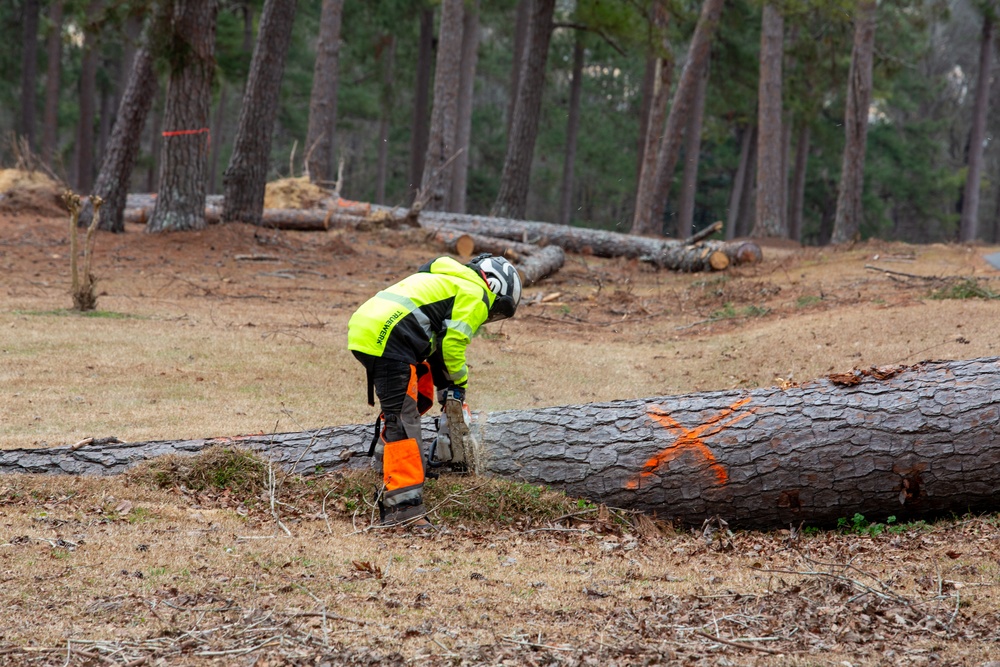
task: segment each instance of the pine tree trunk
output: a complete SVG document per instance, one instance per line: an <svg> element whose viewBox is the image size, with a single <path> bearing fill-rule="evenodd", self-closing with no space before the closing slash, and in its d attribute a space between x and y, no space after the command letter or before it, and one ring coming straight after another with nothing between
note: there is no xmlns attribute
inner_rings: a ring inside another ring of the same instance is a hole
<svg viewBox="0 0 1000 667"><path fill-rule="evenodd" d="M756 138L759 131L756 124L751 128L752 134L749 158L742 191L742 197L735 227L735 238L749 237L754 221L754 215L756 206L757 154L758 142Z"/></svg>
<svg viewBox="0 0 1000 667"><path fill-rule="evenodd" d="M511 67L509 96L506 120L506 135L510 138L514 115L520 87L521 74L523 69L526 47L528 39L529 22L531 14L531 7L533 0L518 0L516 7L512 50L511 55L512 62Z"/></svg>
<svg viewBox="0 0 1000 667"><path fill-rule="evenodd" d="M115 97L114 92L105 86L99 86L99 92L98 129L96 145L96 152L98 159L98 164L102 162L105 156L114 118L114 114L113 110L116 106L114 101ZM114 72L120 70L121 65L120 61L113 65Z"/></svg>
<svg viewBox="0 0 1000 667"><path fill-rule="evenodd" d="M386 197L386 186L388 178L388 147L390 124L390 118L394 107L395 91L394 69L396 42L396 36L386 33L383 37L383 47L380 53L380 59L382 71L382 86L380 99L379 144L378 143L375 194L375 204L384 204Z"/></svg>
<svg viewBox="0 0 1000 667"><path fill-rule="evenodd" d="M638 181L635 208L633 220L640 210L649 210L652 206L654 194L658 148L663 138L663 132L670 95L674 66L672 55L667 49L667 55L657 60L655 84L651 104L643 154L643 161ZM656 235L662 234L662 219L656 229ZM664 36L664 48L669 47Z"/></svg>
<svg viewBox="0 0 1000 667"><path fill-rule="evenodd" d="M639 130L636 142L637 157L636 162L636 184L641 180L646 145L650 122L650 116L658 73L657 69L659 58L651 53L646 57L640 96L640 109Z"/></svg>
<svg viewBox="0 0 1000 667"><path fill-rule="evenodd" d="M223 178L225 196L222 217L223 222L241 221L253 224L260 224L264 203L265 190L274 123L277 116L281 83L293 26L297 0L265 0L260 25L238 123L233 152Z"/></svg>
<svg viewBox="0 0 1000 667"><path fill-rule="evenodd" d="M755 238L773 237L784 238L788 236L783 220L784 201L783 196L784 191L782 125L782 77L784 20L780 8L769 2L763 8L760 58L759 101L756 216L752 234Z"/></svg>
<svg viewBox="0 0 1000 667"><path fill-rule="evenodd" d="M969 145L968 165L959 230L959 242L969 242L975 240L978 235L979 206L986 125L989 108L990 85L994 46L995 19L989 14L984 17L982 33L979 65Z"/></svg>
<svg viewBox="0 0 1000 667"><path fill-rule="evenodd" d="M479 39L479 0L474 0L466 5L463 20L459 92L458 99L455 147L458 152L453 163L451 191L451 210L460 213L466 212L466 196L470 158L472 121L474 104L475 78L478 57Z"/></svg>
<svg viewBox="0 0 1000 667"><path fill-rule="evenodd" d="M210 154L208 171L209 175L208 193L213 194L217 192L219 165L220 158L225 141L226 116L230 92L230 85L225 81L221 81L219 87L219 98L215 113L211 131L212 141L210 148Z"/></svg>
<svg viewBox="0 0 1000 667"><path fill-rule="evenodd" d="M421 11L413 117L411 136L410 193L415 196L423 180L424 166L429 140L429 123L430 87L433 63L434 21L434 11L432 7L426 7Z"/></svg>
<svg viewBox="0 0 1000 667"><path fill-rule="evenodd" d="M845 115L845 127L846 141L843 156L835 219L830 242L838 244L853 240L859 234L862 215L862 201L869 106L871 94L877 4L877 0L862 0L857 11L852 56L850 67Z"/></svg>
<svg viewBox="0 0 1000 667"><path fill-rule="evenodd" d="M53 0L49 9L49 33L47 39L47 63L41 153L42 161L50 167L54 169L58 145L58 132L59 128L58 117L61 72L63 5L62 0Z"/></svg>
<svg viewBox="0 0 1000 667"><path fill-rule="evenodd" d="M162 159L163 163L158 182L156 204L146 228L147 232L179 231L205 228L204 212L207 183L207 168L211 88L215 65L214 52L218 0L176 0L173 4L172 30L169 36L171 53L177 56L172 60L165 105Z"/></svg>
<svg viewBox="0 0 1000 667"><path fill-rule="evenodd" d="M20 117L19 130L24 139L33 150L35 146L35 127L37 119L36 102L36 91L38 64L38 42L40 9L38 0L24 0L22 6L21 24L22 38L20 109Z"/></svg>
<svg viewBox="0 0 1000 667"><path fill-rule="evenodd" d="M724 0L705 0L690 46L687 60L683 69L668 117L663 137L657 149L655 174L652 189L652 197L648 206L637 207L631 230L632 234L653 235L662 235L662 221L684 133L698 83L707 65L711 44L721 16Z"/></svg>
<svg viewBox="0 0 1000 667"><path fill-rule="evenodd" d="M434 93L428 146L421 185L421 195L426 210L450 210L451 177L456 148L458 101L460 82L460 64L462 52L463 0L442 0L437 54L434 77Z"/></svg>
<svg viewBox="0 0 1000 667"><path fill-rule="evenodd" d="M791 199L789 223L789 238L801 243L804 214L805 191L810 139L810 129L808 121L800 118L799 125L793 179L791 190Z"/></svg>
<svg viewBox="0 0 1000 667"><path fill-rule="evenodd" d="M306 142L306 167L311 183L324 183L332 181L336 175L335 139L339 77L339 56L342 16L344 0L323 0L313 77Z"/></svg>
<svg viewBox="0 0 1000 667"><path fill-rule="evenodd" d="M751 144L755 138L754 125L742 126L739 133L741 149L737 169L733 177L724 235L726 240L733 240L736 236L736 228L743 197L746 174L749 168L751 149Z"/></svg>
<svg viewBox="0 0 1000 667"><path fill-rule="evenodd" d="M132 69L119 107L117 116L93 192L105 201L101 209L100 229L118 233L124 232L124 213L131 177L140 148L140 142L143 126L158 88L153 56L148 45L149 34L133 59ZM80 216L80 224L88 227L94 213L89 199L85 204ZM163 26L162 19L160 23L153 22L147 30L153 34Z"/></svg>
<svg viewBox="0 0 1000 667"><path fill-rule="evenodd" d="M491 210L491 215L521 220L525 217L532 162L537 135L549 47L553 26L555 0L533 0L525 54L523 60L517 97L498 194Z"/></svg>
<svg viewBox="0 0 1000 667"><path fill-rule="evenodd" d="M829 525L858 513L875 522L892 515L902 522L945 514L998 510L997 488L1000 465L1000 357L854 371L791 387L702 393L590 404L476 414L473 428L486 454L482 472L552 487L593 502L651 512L662 518L697 525L717 515L734 527L766 529L798 524ZM258 450L288 468L307 475L316 471L369 466L370 423L291 433L198 440L108 444L103 439L73 447L0 451L0 473L118 474L142 460L169 454L192 454L214 445ZM432 419L424 421L427 442L434 438Z"/></svg>
<svg viewBox="0 0 1000 667"><path fill-rule="evenodd" d="M581 32L577 31L574 47L574 53L571 84L567 117L566 142L562 178L561 182L559 216L557 222L564 225L569 225L571 221L574 183L574 169L580 120L580 106L582 90L582 77L585 52Z"/></svg>
<svg viewBox="0 0 1000 667"><path fill-rule="evenodd" d="M679 210L676 238L684 239L692 235L697 189L697 181L701 141L701 135L709 70L709 66L707 62L705 69L696 89L690 118L685 137L685 158L680 195Z"/></svg>
<svg viewBox="0 0 1000 667"><path fill-rule="evenodd" d="M155 192L159 177L162 145L163 99L165 95L164 91L158 87L157 94L153 101L153 106L151 110L149 162L149 167L147 173L147 192Z"/></svg>
<svg viewBox="0 0 1000 667"><path fill-rule="evenodd" d="M84 36L79 89L79 122L77 130L76 175L75 181L77 190L84 194L90 194L94 181L95 158L94 153L94 123L96 119L96 83L99 52L99 44L98 35L94 33L95 27L89 24ZM88 24L94 22L101 6L100 0L91 0L86 13Z"/></svg>

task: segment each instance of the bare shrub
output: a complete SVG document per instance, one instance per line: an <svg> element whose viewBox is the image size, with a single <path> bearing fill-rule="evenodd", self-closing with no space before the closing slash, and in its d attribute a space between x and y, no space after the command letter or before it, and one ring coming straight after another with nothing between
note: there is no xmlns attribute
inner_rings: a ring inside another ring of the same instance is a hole
<svg viewBox="0 0 1000 667"><path fill-rule="evenodd" d="M70 213L70 266L72 283L71 293L75 310L82 312L95 310L97 305L96 286L96 279L91 269L96 230L99 224L100 211L103 201L100 197L92 196L94 215L91 223L87 229L84 242L82 271L79 265L79 256L78 226L82 205L81 197L68 189L63 195L63 200Z"/></svg>

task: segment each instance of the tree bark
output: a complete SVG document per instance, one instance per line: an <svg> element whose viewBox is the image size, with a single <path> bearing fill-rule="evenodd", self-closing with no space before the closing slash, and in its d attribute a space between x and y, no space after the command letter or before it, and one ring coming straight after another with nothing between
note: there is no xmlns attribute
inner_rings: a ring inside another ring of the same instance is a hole
<svg viewBox="0 0 1000 667"><path fill-rule="evenodd" d="M339 54L343 4L345 0L323 0L313 77L306 142L306 167L311 183L322 183L332 181L335 175L335 135L339 78Z"/></svg>
<svg viewBox="0 0 1000 667"><path fill-rule="evenodd" d="M382 47L379 54L382 76L380 98L379 140L377 155L375 194L374 200L376 204L384 204L386 197L386 188L389 164L388 155L388 146L390 126L390 120L394 106L395 92L394 66L395 60L396 38L394 34L388 33L382 36Z"/></svg>
<svg viewBox="0 0 1000 667"><path fill-rule="evenodd" d="M756 122L751 129L752 133L749 159L747 165L747 169L744 175L744 182L742 188L742 198L740 202L734 233L736 238L749 237L754 221L754 217L756 197L757 161L757 150L758 142L756 138L759 131Z"/></svg>
<svg viewBox="0 0 1000 667"><path fill-rule="evenodd" d="M212 194L217 192L219 163L225 140L226 116L230 92L230 84L223 79L219 85L219 98L212 123L211 135L213 139L210 148L210 154L208 167L209 179L207 193Z"/></svg>
<svg viewBox="0 0 1000 667"><path fill-rule="evenodd" d="M746 174L749 169L752 142L755 138L755 125L742 126L740 133L740 143L741 147L739 160L736 171L733 177L725 228L725 240L733 240L736 236L736 228L743 197Z"/></svg>
<svg viewBox="0 0 1000 667"><path fill-rule="evenodd" d="M975 240L978 235L979 206L986 125L989 108L989 100L994 43L995 19L988 11L984 17L981 42L979 67L970 134L967 176L965 185L959 232L959 242L969 242Z"/></svg>
<svg viewBox="0 0 1000 667"><path fill-rule="evenodd" d="M485 450L484 473L560 489L572 496L617 507L642 510L693 526L717 515L739 528L767 529L790 525L830 525L857 512L874 521L894 514L900 522L944 514L997 510L997 472L1000 468L1000 357L854 371L792 387L706 393L478 414L472 426ZM118 474L140 461L168 454L190 454L218 445L257 450L299 473L367 466L371 426L366 424L318 429L314 431L200 440L100 444L100 440L76 447L0 451L0 473ZM429 441L433 436L433 420L423 422Z"/></svg>
<svg viewBox="0 0 1000 667"><path fill-rule="evenodd" d="M21 101L19 129L28 146L33 150L35 146L35 126L37 121L36 102L36 91L38 64L38 46L40 9L38 0L24 0L22 7L21 25L22 37L21 90Z"/></svg>
<svg viewBox="0 0 1000 667"><path fill-rule="evenodd" d="M162 16L149 25L141 47L133 59L131 73L121 101L117 116L93 192L105 201L101 209L100 229L116 233L124 232L124 214L131 177L140 148L140 142L143 126L158 88L153 56L149 44L150 35L164 29L164 20ZM80 214L80 225L89 227L93 214L93 206L88 198Z"/></svg>
<svg viewBox="0 0 1000 667"><path fill-rule="evenodd" d="M862 216L862 201L868 116L871 93L877 5L877 0L862 0L858 7L849 77L845 115L845 130L846 138L833 232L830 241L835 244L846 243L859 235Z"/></svg>
<svg viewBox="0 0 1000 667"><path fill-rule="evenodd" d="M797 242L801 242L804 212L806 177L810 142L810 128L807 119L800 119L796 144L796 149L789 218L789 238Z"/></svg>
<svg viewBox="0 0 1000 667"><path fill-rule="evenodd" d="M101 6L100 0L91 0L86 13L87 25L84 31L83 51L79 84L79 122L77 130L76 163L76 190L89 195L94 181L94 124L96 117L96 82L99 51L98 37L94 23Z"/></svg>
<svg viewBox="0 0 1000 667"><path fill-rule="evenodd" d="M204 212L207 183L207 148L209 144L208 125L210 116L211 88L215 65L214 52L218 0L175 0L173 4L172 28L168 38L170 42L171 66L166 102L163 137L166 141L162 151L163 166L160 172L156 205L146 228L147 232L178 231L205 228Z"/></svg>
<svg viewBox="0 0 1000 667"><path fill-rule="evenodd" d="M107 151L111 132L115 117L113 109L117 108L114 91L111 87L110 81L99 81L98 90L98 130L96 142L96 152L98 164L102 163ZM110 63L106 59L101 66L109 75L113 73L114 79L120 79L122 64L120 60Z"/></svg>
<svg viewBox="0 0 1000 667"><path fill-rule="evenodd" d="M639 130L636 145L637 154L636 165L636 184L640 182L642 174L646 146L650 123L650 118L658 74L658 66L659 58L651 52L646 58L641 88L640 105Z"/></svg>
<svg viewBox="0 0 1000 667"><path fill-rule="evenodd" d="M47 37L47 63L43 120L41 153L42 161L51 168L55 167L55 161L58 145L58 111L60 90L62 46L63 0L53 0L49 9L50 32Z"/></svg>
<svg viewBox="0 0 1000 667"><path fill-rule="evenodd" d="M462 54L463 0L442 0L434 79L434 93L428 146L421 185L422 207L429 210L450 210L451 184L456 147L457 129L458 97L461 77L460 64Z"/></svg>
<svg viewBox="0 0 1000 667"><path fill-rule="evenodd" d="M497 197L491 209L491 215L516 219L525 218L532 162L539 123L549 47L553 26L555 0L533 0L525 54L523 60L517 98Z"/></svg>
<svg viewBox="0 0 1000 667"><path fill-rule="evenodd" d="M471 135L474 104L475 80L478 59L479 37L479 0L474 0L466 4L463 19L459 90L457 109L455 148L457 152L452 169L452 178L450 199L451 203L450 210L465 214L467 206L466 202L471 143Z"/></svg>
<svg viewBox="0 0 1000 667"><path fill-rule="evenodd" d="M657 59L654 86L645 137L645 144L637 188L634 217L636 219L639 211L651 210L655 193L655 184L658 149L663 138L664 127L671 90L674 67L674 61L666 29L667 18L666 9L662 1L653 5L654 21L661 32L662 55ZM662 216L655 228L657 234L662 233Z"/></svg>
<svg viewBox="0 0 1000 667"><path fill-rule="evenodd" d="M679 205L679 210L676 237L682 239L692 235L697 189L697 181L701 141L701 135L709 70L709 63L707 63L696 88L694 100L685 137L685 159Z"/></svg>
<svg viewBox="0 0 1000 667"><path fill-rule="evenodd" d="M511 66L509 98L507 112L507 136L511 136L511 129L513 122L514 114L520 87L520 81L525 55L527 41L532 0L518 0L515 11L515 18L513 40L511 55L512 61Z"/></svg>
<svg viewBox="0 0 1000 667"><path fill-rule="evenodd" d="M687 124L696 89L707 63L712 40L720 19L724 0L705 0L689 48L688 58L683 69L668 117L665 131L657 151L655 173L651 200L648 205L641 208L637 205L631 230L632 234L662 235L662 221L685 128Z"/></svg>
<svg viewBox="0 0 1000 667"><path fill-rule="evenodd" d="M266 0L263 8L257 42L254 50L246 89L239 118L232 156L223 178L225 199L222 216L223 222L241 221L256 224L260 224L264 203L265 191L274 123L277 116L282 78L293 26L297 0Z"/></svg>
<svg viewBox="0 0 1000 667"><path fill-rule="evenodd" d="M572 217L572 210L574 179L574 170L580 121L580 106L582 90L582 78L585 52L582 33L578 30L575 37L572 77L567 118L566 141L563 169L560 191L559 224L569 225Z"/></svg>
<svg viewBox="0 0 1000 667"><path fill-rule="evenodd" d="M782 77L784 20L780 8L768 1L763 10L760 59L758 139L756 215L752 235L757 238L777 237L784 238L788 235L784 223L784 191L782 125Z"/></svg>
<svg viewBox="0 0 1000 667"><path fill-rule="evenodd" d="M428 6L420 12L420 25L412 127L411 132L411 149L410 186L411 194L415 196L423 180L424 164L428 146L430 90L433 62L433 47L434 9Z"/></svg>
<svg viewBox="0 0 1000 667"><path fill-rule="evenodd" d="M150 138L149 155L150 153L149 167L147 173L147 192L155 192L158 181L161 161L160 159L162 146L163 100L165 93L158 85L157 93L153 101L153 105L151 109Z"/></svg>

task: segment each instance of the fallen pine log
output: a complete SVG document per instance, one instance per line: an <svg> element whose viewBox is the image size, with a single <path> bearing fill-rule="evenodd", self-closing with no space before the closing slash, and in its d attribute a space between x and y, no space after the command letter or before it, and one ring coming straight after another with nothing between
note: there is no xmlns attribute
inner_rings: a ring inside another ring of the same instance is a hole
<svg viewBox="0 0 1000 667"><path fill-rule="evenodd" d="M468 233L534 244L556 245L568 252L606 257L639 258L660 268L682 271L718 270L737 265L759 262L763 256L759 246L751 241L724 242L720 241L701 241L691 244L683 240L659 239L615 232L539 222L495 218L436 211L421 211L419 219L422 226L432 228L447 226Z"/></svg>
<svg viewBox="0 0 1000 667"><path fill-rule="evenodd" d="M770 528L792 524L829 525L858 513L873 521L894 515L901 521L943 514L1000 509L1000 501L995 492L1000 474L1000 357L855 371L796 386L713 392L591 404L496 412L478 416L475 428L486 455L483 472L565 490L570 495L613 506L643 510L693 525L718 515L737 527ZM366 465L371 425L350 425L305 432L212 439L0 451L0 473L115 474L142 460L170 453L193 453L214 445L232 445L257 450L298 473Z"/></svg>
<svg viewBox="0 0 1000 667"><path fill-rule="evenodd" d="M548 246L542 247L508 240L469 234L449 228L435 230L432 237L460 256L468 257L476 253L485 252L505 257L516 266L525 285L529 286L557 272L565 262L565 252L559 246Z"/></svg>
<svg viewBox="0 0 1000 667"><path fill-rule="evenodd" d="M705 241L692 237L695 241L652 238L614 232L547 223L434 211L421 211L416 216L408 209L371 206L370 215L366 216L324 208L306 210L294 209L264 209L261 226L294 231L321 231L336 227L361 226L369 223L386 226L412 226L417 219L420 225L431 230L449 228L473 235L508 240L532 245L557 246L568 252L606 257L638 258L659 268L687 272L722 270L731 266L760 262L763 256L760 246L751 241ZM125 216L127 222L144 222L151 212L153 200L152 195L129 195ZM218 222L222 208L215 197L207 199L206 218L207 222Z"/></svg>

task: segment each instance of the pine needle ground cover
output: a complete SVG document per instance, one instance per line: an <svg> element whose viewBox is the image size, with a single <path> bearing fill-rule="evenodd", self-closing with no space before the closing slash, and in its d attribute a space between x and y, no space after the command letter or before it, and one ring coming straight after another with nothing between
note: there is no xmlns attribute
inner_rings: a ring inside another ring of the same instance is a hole
<svg viewBox="0 0 1000 667"><path fill-rule="evenodd" d="M962 517L935 524L875 524L850 516L837 531L729 532L725 526L673 527L510 481L444 477L428 485L438 530L429 535L372 528L374 475L285 477L262 460L229 454L217 459L163 462L117 478L0 477L0 664L408 664L643 664L679 660L687 664L976 664L999 659L997 528L995 517ZM362 368L344 350L346 320L360 301L442 251L415 232L282 233L233 225L174 235L98 234L94 260L99 310L83 315L71 312L66 220L31 215L0 218L0 382L0 448L60 445L108 435L129 441L210 437L369 422L375 417L364 401ZM875 365L995 355L995 300L978 294L1000 292L995 272L981 257L997 249L872 243L837 249L765 248L765 263L719 274L658 274L635 262L571 256L561 272L528 290L517 318L482 332L470 347L473 409L494 410L777 384ZM975 279L976 290L938 278Z"/></svg>

